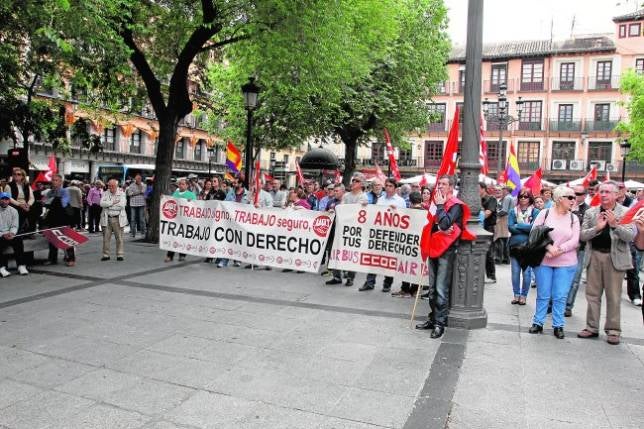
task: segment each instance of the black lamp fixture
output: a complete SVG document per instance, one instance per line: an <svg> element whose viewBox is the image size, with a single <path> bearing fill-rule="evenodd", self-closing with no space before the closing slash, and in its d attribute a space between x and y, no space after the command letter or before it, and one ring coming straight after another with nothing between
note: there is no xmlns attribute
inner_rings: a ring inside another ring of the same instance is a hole
<svg viewBox="0 0 644 429"><path fill-rule="evenodd" d="M622 152L622 168L621 181L623 182L625 181L626 165L626 159L630 151L631 147L631 143L629 143L627 139L625 139L620 143L620 147Z"/></svg>
<svg viewBox="0 0 644 429"><path fill-rule="evenodd" d="M503 132L510 123L520 121L524 102L520 96L516 102L517 118L514 118L508 114L507 83L501 83L499 86L497 96L497 101L490 101L486 97L482 103L483 105L483 110L486 121L498 124L499 134L499 139L497 151L498 164L497 165L497 176L502 171L503 167L502 147L503 143ZM490 112L490 105L495 104L497 105L496 112Z"/></svg>
<svg viewBox="0 0 644 429"><path fill-rule="evenodd" d="M260 92L260 88L255 83L255 77L251 76L246 84L242 85L241 88L244 98L244 106L247 111L247 126L246 135L244 179L244 185L246 189L249 189L252 171L252 136L253 112L256 108L258 103L258 96Z"/></svg>

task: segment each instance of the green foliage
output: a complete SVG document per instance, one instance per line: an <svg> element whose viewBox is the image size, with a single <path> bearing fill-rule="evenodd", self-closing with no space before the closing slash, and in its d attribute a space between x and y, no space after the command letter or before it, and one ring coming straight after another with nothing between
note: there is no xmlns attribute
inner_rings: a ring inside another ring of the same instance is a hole
<svg viewBox="0 0 644 429"><path fill-rule="evenodd" d="M629 142L631 143L631 150L629 154L629 159L644 160L644 75L640 74L636 74L633 70L630 70L622 76L620 91L629 96L629 100L626 104L629 115L629 120L620 122L617 127L616 130L626 134Z"/></svg>
<svg viewBox="0 0 644 429"><path fill-rule="evenodd" d="M299 32L276 34L272 32L261 33L253 39L225 50L226 63L215 63L209 68L211 107L216 116L226 118L225 135L242 143L246 125L240 86L247 81L249 75L254 75L262 89L254 134L263 146L280 147L299 146L309 137L336 141L335 133L342 128L356 129L359 141L364 142L387 127L397 141L411 131L424 127L428 122L427 104L437 83L445 78L445 62L450 47L446 35L446 11L441 0L387 0L374 3L370 2L345 0L335 2L335 10L303 11L303 21L312 24ZM297 44L292 37L299 37L303 40L313 40L312 44ZM291 13L287 17L297 26L297 15Z"/></svg>

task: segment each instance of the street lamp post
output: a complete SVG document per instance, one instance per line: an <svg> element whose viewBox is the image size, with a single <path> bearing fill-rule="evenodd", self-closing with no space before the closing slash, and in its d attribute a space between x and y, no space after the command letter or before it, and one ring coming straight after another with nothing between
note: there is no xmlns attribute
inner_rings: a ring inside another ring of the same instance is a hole
<svg viewBox="0 0 644 429"><path fill-rule="evenodd" d="M245 166L244 185L247 190L250 189L250 185L252 169L252 162L253 158L252 153L252 136L253 112L257 106L259 90L261 89L254 83L255 79L253 76L249 77L249 82L241 86L241 89L244 96L244 105L247 112L246 146L245 147Z"/></svg>
<svg viewBox="0 0 644 429"><path fill-rule="evenodd" d="M623 182L625 181L626 163L626 159L630 150L631 146L631 144L625 139L620 145L622 152L622 157L623 159L622 166L621 181Z"/></svg>
<svg viewBox="0 0 644 429"><path fill-rule="evenodd" d="M498 164L497 165L497 176L499 176L503 168L502 148L503 142L503 131L511 124L520 120L522 110L523 102L520 96L516 102L517 110L517 118L508 115L507 91L507 87L506 83L500 83L497 98L497 113L493 114L489 112L489 106L496 102L490 101L486 97L483 103L484 114L487 121L497 123L499 127L499 141L497 151Z"/></svg>

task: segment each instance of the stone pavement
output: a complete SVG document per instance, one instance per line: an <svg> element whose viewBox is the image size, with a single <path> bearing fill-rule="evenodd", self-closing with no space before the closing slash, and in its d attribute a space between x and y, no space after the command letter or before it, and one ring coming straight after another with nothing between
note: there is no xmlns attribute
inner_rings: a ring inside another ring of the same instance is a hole
<svg viewBox="0 0 644 429"><path fill-rule="evenodd" d="M162 251L143 243L127 242L125 262L100 262L100 238L95 237L79 250L77 267L37 266L31 276L0 279L0 428L305 428L336 429L397 428L473 428L642 427L644 412L641 400L644 387L644 335L640 310L624 300L622 317L625 342L615 348L602 340L579 340L573 335L583 327L585 302L581 292L564 341L556 339L550 332L536 336L527 334L534 305L534 289L525 307L510 305L509 267L499 266L499 282L486 288L489 328L470 332L452 329L439 341L429 339L428 333L410 329L411 300L394 298L377 290L360 294L357 289L364 277L359 274L354 288L324 286L320 275L245 270L237 268L218 269L190 256L185 263L164 264ZM426 300L420 305L421 316L427 312Z"/></svg>

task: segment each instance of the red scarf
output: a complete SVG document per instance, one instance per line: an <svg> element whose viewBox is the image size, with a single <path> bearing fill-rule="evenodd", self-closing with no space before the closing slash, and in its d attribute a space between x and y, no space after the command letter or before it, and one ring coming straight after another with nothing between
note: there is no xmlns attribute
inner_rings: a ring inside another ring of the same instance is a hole
<svg viewBox="0 0 644 429"><path fill-rule="evenodd" d="M467 229L467 224L471 216L471 212L468 206L458 198L452 196L444 205L444 209L447 213L455 204L460 204L462 209L462 226L453 223L453 233L448 233L441 231L432 232L434 221L434 216L428 213L428 222L423 229L421 236L420 244L421 256L424 261L428 258L438 258L459 238L469 241L476 240L476 235Z"/></svg>

